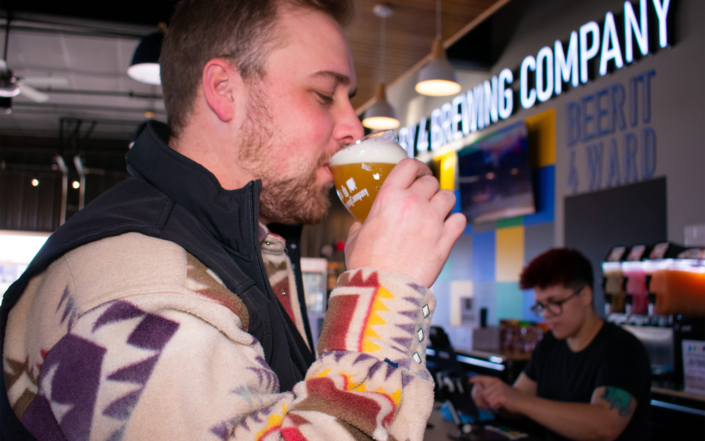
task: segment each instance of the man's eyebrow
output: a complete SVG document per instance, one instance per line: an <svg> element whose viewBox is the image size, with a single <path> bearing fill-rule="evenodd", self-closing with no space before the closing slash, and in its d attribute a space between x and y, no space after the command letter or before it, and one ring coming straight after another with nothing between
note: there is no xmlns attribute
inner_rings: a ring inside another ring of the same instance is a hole
<svg viewBox="0 0 705 441"><path fill-rule="evenodd" d="M349 77L345 75L338 72L325 70L326 71L319 71L311 75L311 77L325 77L333 79L336 83L336 88L340 84L345 85L349 85L351 81ZM348 96L351 98L355 96L357 92L356 86L353 90L351 90Z"/></svg>

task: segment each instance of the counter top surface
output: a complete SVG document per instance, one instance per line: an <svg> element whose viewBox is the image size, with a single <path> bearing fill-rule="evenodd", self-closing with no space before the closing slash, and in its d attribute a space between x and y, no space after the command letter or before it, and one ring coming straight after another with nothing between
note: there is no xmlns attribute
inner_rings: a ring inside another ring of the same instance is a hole
<svg viewBox="0 0 705 441"><path fill-rule="evenodd" d="M503 361L509 360L514 361L528 361L531 357L531 353L527 352L511 351L502 349L490 350L455 350L460 355L464 355L478 357L488 359L491 357L499 357L503 359Z"/></svg>
<svg viewBox="0 0 705 441"><path fill-rule="evenodd" d="M452 422L444 420L439 409L435 406L428 422L432 427L426 429L424 441L448 441L459 438L450 438L449 435L455 437L459 431ZM489 430L485 430L485 432L480 434L471 434L466 440L471 441L510 440L507 437ZM519 439L526 441L546 441L543 438L530 435Z"/></svg>
<svg viewBox="0 0 705 441"><path fill-rule="evenodd" d="M656 387L652 387L650 392L660 394L673 396L675 397L688 399L703 402L705 402L705 395L697 394L683 391L679 391L665 388Z"/></svg>

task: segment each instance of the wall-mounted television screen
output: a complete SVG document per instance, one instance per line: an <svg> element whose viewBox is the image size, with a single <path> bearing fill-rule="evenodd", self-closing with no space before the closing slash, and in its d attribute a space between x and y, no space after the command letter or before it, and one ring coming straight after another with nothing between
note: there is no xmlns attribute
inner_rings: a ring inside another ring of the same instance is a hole
<svg viewBox="0 0 705 441"><path fill-rule="evenodd" d="M461 208L470 223L478 223L535 213L532 179L526 123L520 122L491 134L458 152L458 175L461 199Z"/></svg>

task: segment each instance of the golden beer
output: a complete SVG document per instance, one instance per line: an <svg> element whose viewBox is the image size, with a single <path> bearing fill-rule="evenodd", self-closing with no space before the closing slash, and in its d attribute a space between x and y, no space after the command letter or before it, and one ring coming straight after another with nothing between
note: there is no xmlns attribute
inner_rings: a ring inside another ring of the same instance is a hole
<svg viewBox="0 0 705 441"><path fill-rule="evenodd" d="M396 136L393 130L372 135L345 148L332 157L329 164L332 172L337 193L347 210L361 222L364 222L385 179L397 163L408 156L404 150L396 143Z"/></svg>

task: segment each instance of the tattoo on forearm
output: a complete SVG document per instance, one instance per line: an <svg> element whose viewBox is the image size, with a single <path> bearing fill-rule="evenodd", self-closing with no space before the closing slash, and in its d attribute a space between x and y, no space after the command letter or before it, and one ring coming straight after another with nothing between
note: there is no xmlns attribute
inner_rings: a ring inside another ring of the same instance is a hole
<svg viewBox="0 0 705 441"><path fill-rule="evenodd" d="M630 413L631 394L622 389L614 387L606 386L604 393L601 398L610 404L610 410L617 408L621 417L628 417Z"/></svg>

